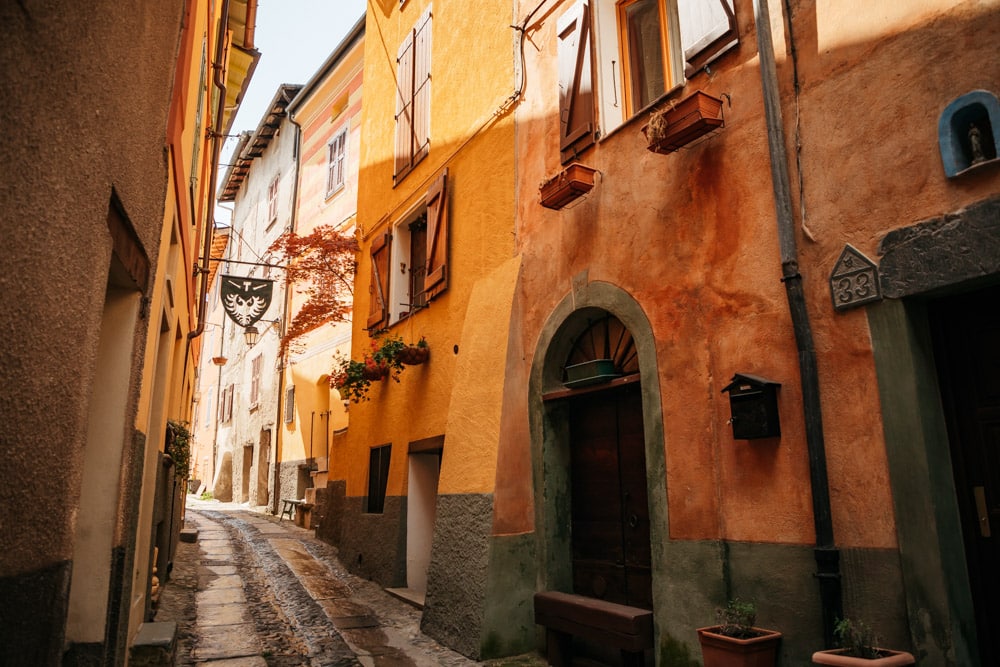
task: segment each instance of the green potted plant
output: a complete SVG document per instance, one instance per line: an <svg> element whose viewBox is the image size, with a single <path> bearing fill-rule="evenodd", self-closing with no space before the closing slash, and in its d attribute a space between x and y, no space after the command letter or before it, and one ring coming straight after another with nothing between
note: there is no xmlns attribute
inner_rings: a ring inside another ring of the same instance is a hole
<svg viewBox="0 0 1000 667"><path fill-rule="evenodd" d="M837 621L834 629L840 648L829 650L819 651L813 654L812 661L814 665L831 665L845 667L896 667L915 664L915 658L908 652L885 649L878 646L879 640L875 632L866 623L845 618Z"/></svg>
<svg viewBox="0 0 1000 667"><path fill-rule="evenodd" d="M400 352L408 347L399 336L384 336L371 339L371 352L360 361L341 356L335 357L334 369L330 377L330 385L338 390L343 400L350 400L357 403L368 399L368 392L373 382L379 382L388 377L399 383L399 375L404 367L399 358Z"/></svg>
<svg viewBox="0 0 1000 667"><path fill-rule="evenodd" d="M755 627L756 612L754 603L737 598L729 601L725 607L716 610L717 625L697 629L705 667L764 667L776 665L778 643L782 636L780 632Z"/></svg>
<svg viewBox="0 0 1000 667"><path fill-rule="evenodd" d="M385 375L391 377L394 381L399 382L399 375L403 369L403 364L399 359L399 353L407 347L400 336L384 336L380 338L373 338L371 342L372 351L370 357L371 362L383 371ZM366 357L366 364L370 358Z"/></svg>
<svg viewBox="0 0 1000 667"><path fill-rule="evenodd" d="M424 363L428 360L430 350L425 338L421 337L415 344L406 344L397 354L396 359L404 365L419 365Z"/></svg>
<svg viewBox="0 0 1000 667"><path fill-rule="evenodd" d="M338 390L343 400L350 400L357 403L368 399L368 391L372 382L381 380L384 376L373 363L368 364L345 357L337 357L335 361L334 370L330 377L330 385Z"/></svg>

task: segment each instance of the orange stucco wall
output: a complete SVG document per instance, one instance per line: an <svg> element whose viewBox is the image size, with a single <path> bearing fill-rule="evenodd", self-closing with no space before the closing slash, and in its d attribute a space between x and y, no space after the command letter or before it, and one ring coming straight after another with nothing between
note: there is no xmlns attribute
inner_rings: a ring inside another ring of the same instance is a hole
<svg viewBox="0 0 1000 667"><path fill-rule="evenodd" d="M580 161L601 171L595 188L585 200L560 212L540 207L535 186L559 170L556 20L572 3L547 3L528 26L527 89L517 111L517 249L522 259L518 318L523 362L507 374L527 377L538 334L555 305L570 292L572 279L585 270L590 281L608 281L632 295L643 307L655 334L663 419L669 528L672 539L725 539L798 544L814 540L797 355L781 271L751 0L736 0L740 46L694 77L674 97L682 97L697 89L726 99L724 130L691 149L664 156L647 151L640 128L649 116L641 113L583 154ZM870 338L864 308L837 315L831 305L828 277L846 242L875 259L878 240L889 230L978 201L996 189L985 175L959 184L945 179L937 147L937 117L948 102L971 89L996 87L996 3L897 2L791 3L800 91L796 97L781 3L771 3L802 273L817 352L834 522L838 543L848 546L893 547L896 538ZM728 400L721 392L736 372L759 374L780 383L781 438L755 442L733 441ZM511 438L499 456L510 459L512 475L497 480L496 511L505 533L531 529L531 513L524 510L531 486L523 478L529 448ZM982 61L984 68L955 68L947 53L960 48L962 61ZM514 21L521 21L538 3L521 2ZM516 432L527 433L523 412L510 418Z"/></svg>

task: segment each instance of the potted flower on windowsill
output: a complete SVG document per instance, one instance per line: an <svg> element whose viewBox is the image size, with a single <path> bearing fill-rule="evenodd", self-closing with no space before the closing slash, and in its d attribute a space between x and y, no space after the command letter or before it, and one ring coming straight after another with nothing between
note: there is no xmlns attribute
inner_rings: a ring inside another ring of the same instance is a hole
<svg viewBox="0 0 1000 667"><path fill-rule="evenodd" d="M780 632L759 628L754 625L757 617L754 602L744 602L737 598L728 602L727 606L716 610L718 625L698 629L699 641L701 645L705 667L757 667L776 664L778 644L782 636Z"/></svg>
<svg viewBox="0 0 1000 667"><path fill-rule="evenodd" d="M829 665L845 667L899 667L916 664L914 658L909 652L878 648L879 640L872 628L863 622L846 619L837 620L834 631L841 648L815 652L811 658L814 665Z"/></svg>

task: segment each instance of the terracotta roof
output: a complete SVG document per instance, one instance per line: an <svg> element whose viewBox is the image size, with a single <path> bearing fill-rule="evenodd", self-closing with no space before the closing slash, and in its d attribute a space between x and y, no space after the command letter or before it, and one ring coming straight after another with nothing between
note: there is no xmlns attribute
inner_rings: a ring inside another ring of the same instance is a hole
<svg viewBox="0 0 1000 667"><path fill-rule="evenodd" d="M249 173L253 160L261 156L275 135L286 113L286 108L303 86L299 84L281 84L254 133L245 132L241 133L239 143L233 154L232 163L228 168L218 194L218 202L233 202L239 190Z"/></svg>
<svg viewBox="0 0 1000 667"><path fill-rule="evenodd" d="M230 231L228 227L226 228L217 228L214 232L210 257L214 260L219 260L223 258L230 238ZM210 292L216 274L221 261L210 261L207 286L206 290Z"/></svg>

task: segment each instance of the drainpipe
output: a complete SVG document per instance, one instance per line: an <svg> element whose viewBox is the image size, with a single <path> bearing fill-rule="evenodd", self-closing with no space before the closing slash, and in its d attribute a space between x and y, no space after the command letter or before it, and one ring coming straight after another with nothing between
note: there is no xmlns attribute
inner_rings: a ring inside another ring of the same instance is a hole
<svg viewBox="0 0 1000 667"><path fill-rule="evenodd" d="M843 617L839 551L834 540L820 402L819 382L812 334L798 264L788 165L770 21L767 0L754 0L755 18L765 112L781 259L782 281L785 286L798 352L811 486L816 541L814 550L820 593L824 638L827 648L835 646L833 628L837 619Z"/></svg>
<svg viewBox="0 0 1000 667"><path fill-rule="evenodd" d="M230 0L223 0L219 21L215 56L212 65L214 72L212 81L219 93L215 122L211 132L213 146L211 167L208 192L212 208L209 212L204 231L202 260L196 271L202 274L196 311L198 323L196 329L188 333L188 339L195 339L204 332L205 326L204 305L207 293L207 283L206 276L210 260L214 223L214 200L218 174L218 165L221 151L226 97L227 92L223 65L228 24Z"/></svg>

